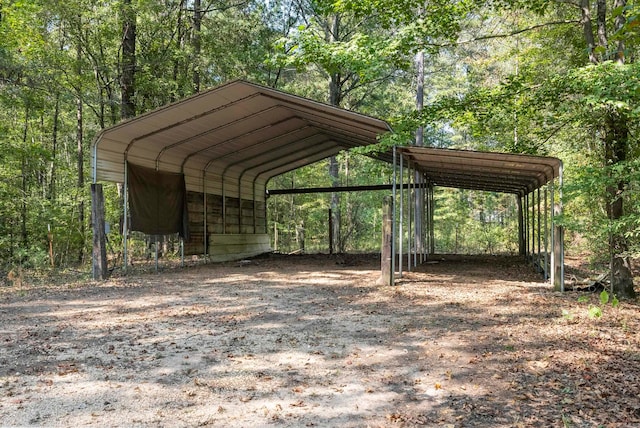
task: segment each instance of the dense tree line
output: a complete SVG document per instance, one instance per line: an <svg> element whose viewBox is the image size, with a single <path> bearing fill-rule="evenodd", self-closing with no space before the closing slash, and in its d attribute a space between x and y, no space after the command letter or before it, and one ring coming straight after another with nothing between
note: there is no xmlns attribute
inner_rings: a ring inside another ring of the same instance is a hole
<svg viewBox="0 0 640 428"><path fill-rule="evenodd" d="M618 294L633 295L630 261L640 253L640 221L638 124L640 91L638 61L640 5L634 0L428 0L419 2L406 0L107 0L101 1L1 0L0 11L0 267L8 270L15 266L65 266L86 262L90 231L88 214L89 146L96 132L121 120L239 77L389 120L396 132L383 139L380 145L409 144L559 156L566 165L566 211L561 220L568 230L568 243L591 254L595 262L610 261L616 275ZM342 251L374 250L379 244L380 193L277 196L269 200L270 233L278 231L281 250L296 250L304 240L307 251L326 250L327 209L334 213L334 247ZM445 252L513 252L517 222L513 197L440 188L437 194L437 250ZM344 154L272 180L271 187L384 183L390 181L390 169L360 154ZM119 224L119 188L107 188L107 214L112 225ZM116 226L110 240L119 240ZM50 235L53 251L48 254Z"/></svg>

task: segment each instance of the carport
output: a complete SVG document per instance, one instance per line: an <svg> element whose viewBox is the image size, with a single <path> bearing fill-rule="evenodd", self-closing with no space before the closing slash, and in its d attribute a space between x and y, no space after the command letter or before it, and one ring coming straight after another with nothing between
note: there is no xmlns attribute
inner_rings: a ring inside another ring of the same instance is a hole
<svg viewBox="0 0 640 428"><path fill-rule="evenodd" d="M102 199L99 181L124 183L123 254L125 270L127 265L127 239L129 230L138 230L148 234L180 233L183 238L183 254L204 254L209 260L220 261L242 258L266 252L270 249L266 225L266 185L272 177L321 160L352 148L376 143L378 136L390 130L389 124L381 120L252 83L238 80L219 86L105 129L93 140L92 149L94 219L99 219ZM104 221L94 221L94 278L106 275L106 257L103 243L98 240L104 236ZM168 188L173 189L170 204L165 201ZM391 162L391 154L379 154L379 158ZM167 214L177 211L177 218L166 221ZM138 198L142 195L142 203L131 203L132 196ZM129 212L130 206L138 207L137 212ZM139 185L131 185L134 174Z"/></svg>
<svg viewBox="0 0 640 428"><path fill-rule="evenodd" d="M123 259L126 270L128 231L138 230L151 235L180 233L182 254L203 254L210 261L233 260L270 251L266 217L266 189L271 178L353 148L377 143L379 136L391 130L389 125L381 120L238 79L103 130L92 143L92 212L94 235L93 267L94 279L107 276L103 200L101 182L124 183ZM394 240L393 254L408 252L408 268L424 260L433 246L433 187L440 186L511 193L518 197L520 225L519 239L520 251L550 275L556 288L562 285L562 229L555 225L547 234L549 218L561 212L561 205L554 202L554 181L562 182L562 164L557 158L413 147L403 147L374 156L394 165L393 196L397 202L393 236L408 238ZM405 196L422 199L421 208L412 212L404 202ZM403 267L401 263L392 270L402 274ZM551 195L551 213L547 204L547 193ZM551 258L547 249L549 240L552 244ZM544 211L540 194L544 188ZM408 226L403 224L403 217L410 219Z"/></svg>
<svg viewBox="0 0 640 428"><path fill-rule="evenodd" d="M390 269L402 276L404 259L408 270L426 259L426 255L434 252L433 190L435 186L513 194L517 201L519 230L518 237L519 253L524 256L559 290L564 291L564 260L563 227L554 221L554 217L562 214L562 197L563 166L561 160L553 157L419 147L394 147L394 177L393 198L399 205L394 221L394 234L400 238L393 241L393 254L407 254L397 259L399 266Z"/></svg>

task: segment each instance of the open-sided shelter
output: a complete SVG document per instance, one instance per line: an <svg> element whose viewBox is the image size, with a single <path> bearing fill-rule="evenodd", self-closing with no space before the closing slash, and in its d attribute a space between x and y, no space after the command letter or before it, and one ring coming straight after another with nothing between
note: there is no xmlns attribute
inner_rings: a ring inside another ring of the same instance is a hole
<svg viewBox="0 0 640 428"><path fill-rule="evenodd" d="M266 187L272 177L321 160L345 150L377 143L378 136L390 130L389 124L381 120L245 81L233 81L123 122L102 131L92 144L94 244L94 277L102 277L106 271L104 249L104 224L101 220L101 181L124 183L124 262L127 263L127 236L129 230L139 230L148 234L179 233L185 239L184 254L203 254L213 261L232 260L269 251L269 239L266 228ZM381 159L399 165L400 177L405 167L423 174L422 188L427 188L425 226L433 247L433 185L510 193L518 195L521 253L541 255L541 232L540 188L551 183L553 207L553 182L562 176L561 162L556 158L411 147L403 147L396 152L376 155ZM558 248L550 263L562 266L561 229L554 229L553 248ZM400 190L417 183L401 178ZM398 238L403 236L401 214L399 228L394 225ZM555 285L563 277L552 270ZM403 239L396 239L400 246L393 251L402 253ZM418 244L407 248L416 254ZM533 234L537 231L537 252ZM548 269L545 247L545 274ZM417 235L415 227L408 235Z"/></svg>
<svg viewBox="0 0 640 428"><path fill-rule="evenodd" d="M563 290L564 267L563 228L555 223L553 217L562 213L561 197L556 200L556 193L561 192L563 176L562 160L553 157L421 147L400 147L394 150L394 165L398 166L397 173L400 184L400 212L409 211L407 215L399 215L398 236L407 236L406 248L402 238L397 241L400 255L406 250L409 268L418 258L418 252L433 252L434 233L433 208L433 187L438 186L513 194L517 199L519 228L518 241L520 254L528 257L552 283L556 289ZM403 204L403 192L407 183L417 196L416 190L423 189L425 213L418 215L411 213L411 204ZM424 221L424 225L402 225L403 216L418 221ZM415 173L403 175L405 168ZM402 256L398 271L402 273ZM402 229L408 229L406 234Z"/></svg>
<svg viewBox="0 0 640 428"><path fill-rule="evenodd" d="M150 234L179 233L190 238L184 244L184 254L204 254L214 261L235 259L261 253L270 249L266 227L266 185L272 177L315 162L351 148L376 143L378 136L390 130L388 124L381 120L245 81L233 81L102 130L92 145L93 181L125 183L125 210L132 209L124 215L125 261L126 266L126 235L131 228ZM172 213L179 217L167 219Z"/></svg>

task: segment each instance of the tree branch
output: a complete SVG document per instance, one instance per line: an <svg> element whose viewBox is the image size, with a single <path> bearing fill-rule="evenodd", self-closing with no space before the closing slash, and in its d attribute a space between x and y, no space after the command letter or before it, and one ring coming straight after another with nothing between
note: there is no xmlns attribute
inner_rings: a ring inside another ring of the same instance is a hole
<svg viewBox="0 0 640 428"><path fill-rule="evenodd" d="M452 47L471 43L479 41L503 38L511 37L519 34L550 26L578 24L582 21L578 20L563 20L561 21L554 21L535 25L523 28L506 33L485 35L465 40L449 43L440 44L430 43L426 44L426 46L439 47Z"/></svg>

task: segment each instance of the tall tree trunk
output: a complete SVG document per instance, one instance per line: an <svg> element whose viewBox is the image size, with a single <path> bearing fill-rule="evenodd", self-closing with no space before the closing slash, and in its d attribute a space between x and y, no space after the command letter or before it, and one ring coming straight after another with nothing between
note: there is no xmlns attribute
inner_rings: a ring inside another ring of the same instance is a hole
<svg viewBox="0 0 640 428"><path fill-rule="evenodd" d="M613 292L620 297L632 298L636 296L634 288L631 260L628 254L628 247L626 239L622 233L612 235L610 245L612 253L611 279ZM607 115L604 134L606 165L612 165L626 161L629 150L629 125L627 116L623 113L613 110ZM610 220L616 221L622 218L624 214L624 190L627 184L625 180L619 180L615 186L609 186L607 190L609 197L607 209ZM616 61L624 64L624 41L618 41L616 49ZM619 13L614 20L615 31L619 31L625 23L625 13ZM614 0L614 9L622 10L626 4L626 0Z"/></svg>
<svg viewBox="0 0 640 428"><path fill-rule="evenodd" d="M132 0L123 0L122 11L122 64L120 80L121 98L121 119L127 119L135 116L135 103L134 99L135 93L136 44L136 14L132 4ZM120 220L120 227L122 232L124 221L124 194L123 183L118 183L117 188L121 215Z"/></svg>
<svg viewBox="0 0 640 428"><path fill-rule="evenodd" d="M598 45L606 48L608 44L607 38L606 21L606 17L607 9L606 0L597 0L597 29L598 41Z"/></svg>
<svg viewBox="0 0 640 428"><path fill-rule="evenodd" d="M177 31L177 36L176 40L177 46L181 51L184 47L184 43L185 33L182 22L183 16L183 12L185 9L185 0L181 0L178 9L178 13L176 25ZM173 67L172 78L176 85L176 94L172 93L170 99L172 103L176 98L180 98L184 95L180 83L179 85L179 80L181 63L180 59L176 56L173 60Z"/></svg>
<svg viewBox="0 0 640 428"><path fill-rule="evenodd" d="M341 252L341 224L340 201L340 194L334 191L331 195L332 228L332 238L331 247L334 251ZM340 106L342 93L342 85L340 73L331 73L329 83L329 104L338 107ZM340 185L339 178L339 164L336 156L331 156L329 162L329 175L332 187L337 187ZM339 40L340 22L340 18L337 14L332 17L330 32L328 38L330 42L335 42Z"/></svg>
<svg viewBox="0 0 640 428"><path fill-rule="evenodd" d="M28 177L27 168L28 165L27 160L27 153L28 127L29 110L27 106L25 112L22 143L23 143L23 151L21 163L21 190L22 194L21 201L21 232L22 248L28 248L28 241L27 218L28 213L27 202L27 192L28 188L27 175Z"/></svg>
<svg viewBox="0 0 640 428"><path fill-rule="evenodd" d="M611 107L605 115L600 131L602 142L604 146L604 164L608 166L614 166L626 160L628 151L629 130L628 119L625 114ZM611 270L612 291L619 297L630 298L635 296L632 271L630 259L627 253L628 248L625 237L620 232L614 232L610 237L609 247L612 255ZM616 184L607 186L607 198L606 205L608 218L612 223L620 220L624 214L624 190L626 185L625 181L619 180ZM595 42L589 7L589 0L581 0L581 7L582 13L581 22L586 43L589 49L589 59L592 64L599 64L600 60L595 54ZM608 39L606 30L607 18L607 6L605 0L597 0L597 23L598 45L608 51ZM624 46L620 41L617 45L616 60L620 63L624 62ZM624 25L625 19L624 12L615 17L615 31L619 30ZM613 8L622 7L626 4L625 0L615 0Z"/></svg>
<svg viewBox="0 0 640 428"><path fill-rule="evenodd" d="M135 104L134 100L135 92L136 45L136 14L132 4L132 0L123 0L122 13L122 64L120 84L121 84L121 119L126 119L135 116Z"/></svg>
<svg viewBox="0 0 640 428"><path fill-rule="evenodd" d="M201 0L194 0L193 32L193 41L192 45L194 53L193 62L193 84L194 92L196 93L200 92L201 66L200 68L201 58L201 25L202 21Z"/></svg>
<svg viewBox="0 0 640 428"><path fill-rule="evenodd" d="M613 232L610 238L610 244L612 255L612 287L614 294L620 297L631 298L635 296L630 257L627 253L628 246L624 235L618 232ZM612 111L607 115L604 129L605 159L608 165L614 165L625 161L627 157L629 133L627 117L618 112ZM607 186L607 211L609 219L614 222L622 218L624 214L624 190L627 183L621 180L615 184Z"/></svg>
<svg viewBox="0 0 640 428"><path fill-rule="evenodd" d="M619 63L624 63L625 59L625 46L623 38L620 38L617 44L616 61ZM614 23L616 32L618 31L625 25L626 19L624 13L619 13L616 17ZM614 0L613 10L624 10L627 4L626 0Z"/></svg>
<svg viewBox="0 0 640 428"><path fill-rule="evenodd" d="M590 0L581 0L580 7L581 5L581 23L583 31L583 35L585 39L587 45L589 60L593 65L599 63L595 54L595 41L593 32L593 28L591 20Z"/></svg>
<svg viewBox="0 0 640 428"><path fill-rule="evenodd" d="M56 163L58 140L59 127L60 105L60 93L56 92L56 98L54 110L53 120L52 143L52 148L50 168L49 174L50 176L49 186L48 197L52 201L56 199L56 191L55 187L56 183Z"/></svg>
<svg viewBox="0 0 640 428"><path fill-rule="evenodd" d="M77 154L77 186L79 202L78 203L78 226L81 240L81 244L78 253L78 262L83 262L85 253L85 218L84 195L83 188L85 183L84 176L84 159L83 136L83 104L80 84L78 86L76 96L76 132ZM82 73L81 63L82 51L81 44L78 43L76 49L77 68L76 71L79 77Z"/></svg>
<svg viewBox="0 0 640 428"><path fill-rule="evenodd" d="M340 236L341 224L340 201L340 194L334 191L331 195L331 200L330 202L332 218L332 236L331 249L335 252L341 252L340 245L341 241ZM329 175L332 187L339 187L340 184L339 179L339 164L336 156L331 156L329 160Z"/></svg>
<svg viewBox="0 0 640 428"><path fill-rule="evenodd" d="M425 252L424 237L424 194L424 190L418 187L415 191L415 225L416 251L422 254ZM424 51L420 51L416 57L417 84L416 91L416 110L422 111L424 104L424 77L425 55ZM421 125L416 132L416 146L420 147L424 146L424 129ZM415 183L422 184L423 180L422 174L416 170L414 177Z"/></svg>

